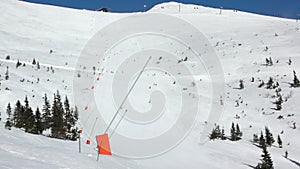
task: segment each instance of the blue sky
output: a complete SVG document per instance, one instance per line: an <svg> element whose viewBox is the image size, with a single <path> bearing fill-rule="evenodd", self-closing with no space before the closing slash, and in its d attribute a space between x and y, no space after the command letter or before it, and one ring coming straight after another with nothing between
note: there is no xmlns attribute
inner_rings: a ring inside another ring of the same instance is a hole
<svg viewBox="0 0 300 169"><path fill-rule="evenodd" d="M234 9L267 15L277 16L291 18L297 18L297 16L300 12L300 0L174 0L177 2L197 4L205 6L214 7L218 7L222 6L225 8ZM130 12L143 11L143 5L146 4L148 9L159 3L168 2L168 0L107 0L26 0L24 1L39 3L48 4L73 8L84 9L89 9L94 10L102 7L106 7L110 8L114 12Z"/></svg>

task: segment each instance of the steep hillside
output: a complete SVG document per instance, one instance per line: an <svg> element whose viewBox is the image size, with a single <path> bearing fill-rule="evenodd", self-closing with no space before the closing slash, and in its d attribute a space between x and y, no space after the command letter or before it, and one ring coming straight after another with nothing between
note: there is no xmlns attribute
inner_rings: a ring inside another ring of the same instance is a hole
<svg viewBox="0 0 300 169"><path fill-rule="evenodd" d="M251 142L253 134L259 133L268 125L275 139L280 135L283 141L283 148L279 148L275 142L269 149L275 168L299 168L300 160L300 124L299 113L300 88L292 88L290 84L293 80L293 70L300 78L300 23L292 20L256 15L238 11L214 9L200 6L179 4L171 2L158 5L146 13L151 14L158 13L167 14L183 20L191 24L201 32L217 55L222 66L225 79L225 95L220 100L224 106L221 117L216 123L224 127L226 136L230 137L230 129L232 122L238 123L243 133L242 139L238 141L223 140L208 141L201 145L199 140L208 120L209 113L212 102L212 77L206 72L200 75L200 79L196 82L200 93L191 93L201 100L198 117L188 136L176 147L164 154L156 157L137 160L122 158L115 154L111 157L107 156L100 156L100 162L96 162L96 156L94 136L98 131L91 131L93 123L80 122L79 127L86 127L90 129L83 135L82 142L92 138L92 145L84 145L83 152L79 154L77 148L77 142L72 142L53 139L42 136L27 134L17 128L10 131L4 129L4 124L0 125L0 130L3 134L0 138L0 168L125 168L155 168L159 169L172 168L250 168L257 165L260 160L261 150ZM43 5L32 4L14 0L2 0L0 8L2 14L0 22L0 101L1 123L5 123L5 116L6 107L9 102L13 105L28 96L32 107L42 106L42 97L46 94L51 97L58 89L62 95L68 95L71 100L72 104L76 104L74 96L74 82L77 77L80 60L81 53L85 46L94 35L103 28L118 20L135 14L121 14L69 9ZM152 76L153 72L141 76L141 81L129 97L130 102L139 110L150 110L151 95L153 91L160 90L164 93L164 97L172 100L163 108L170 113L162 117L163 123L148 125L144 125L140 128L131 127L129 132L127 126L132 122L128 118L125 124L121 123L116 131L127 136L138 137L150 137L158 135L160 131L168 129L178 117L176 106L178 102L175 100L182 92L189 91L191 87L185 89L172 85L173 79L165 76L166 72ZM135 50L132 44L136 44L142 50L147 44L147 37L151 40L147 35L120 42L116 48L111 48L111 53L117 55L98 67L97 70L103 68L101 83L97 83L96 76L87 71L80 74L81 82L94 79L95 83L87 87L95 86L95 98L103 111L103 115L108 123L117 107L110 97L111 80L117 73L117 68L125 66L120 64L127 51ZM170 42L166 40L156 44L158 48L167 48L175 53L181 52L181 48L174 46L165 46ZM278 98L275 91L279 88L283 100L282 109L277 111L274 103ZM85 112L84 106L89 104L89 100L83 98L79 106L82 116ZM177 68L177 64L171 65L163 58L160 62L180 73L181 69ZM270 77L280 85L268 90L267 83ZM172 28L179 34L185 31L179 26ZM264 65L271 56L273 65ZM40 63L40 68L32 64L33 59ZM149 20L150 24L160 22L163 18L157 18L156 22ZM282 157L287 149L289 153L289 158ZM9 80L4 79L8 67ZM133 25L124 25L124 32L129 28ZM112 149L114 154L114 147L119 142L113 142ZM242 79L244 87L239 90ZM18 60L23 64L17 68ZM264 80L265 86L258 87ZM132 84L132 80L125 85ZM157 64L156 59L152 64Z"/></svg>

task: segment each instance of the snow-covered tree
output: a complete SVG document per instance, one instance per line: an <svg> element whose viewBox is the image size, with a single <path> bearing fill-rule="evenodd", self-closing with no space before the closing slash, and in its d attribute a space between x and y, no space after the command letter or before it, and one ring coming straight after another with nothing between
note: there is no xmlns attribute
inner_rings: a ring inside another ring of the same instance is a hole
<svg viewBox="0 0 300 169"><path fill-rule="evenodd" d="M213 140L216 139L221 138L221 133L219 125L217 125L212 131L209 137L212 141Z"/></svg>

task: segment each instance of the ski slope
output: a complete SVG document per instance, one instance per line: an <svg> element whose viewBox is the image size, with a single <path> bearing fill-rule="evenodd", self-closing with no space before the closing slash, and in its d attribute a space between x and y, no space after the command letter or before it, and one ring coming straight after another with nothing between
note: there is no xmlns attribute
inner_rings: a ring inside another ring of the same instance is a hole
<svg viewBox="0 0 300 169"><path fill-rule="evenodd" d="M299 114L300 108L297 103L300 98L299 88L290 88L289 82L293 81L293 69L300 78L300 23L294 20L271 17L224 9L220 15L220 9L216 9L193 5L180 4L173 2L156 5L146 13L153 14L157 13L170 15L182 19L197 28L206 38L218 56L224 72L225 82L224 110L217 123L224 127L226 135L229 136L232 122L238 123L243 133L243 139L237 142L216 140L200 144L199 140L201 133L205 127L212 101L211 79L207 73L201 74L200 79L197 83L200 87L199 99L201 99L199 116L187 137L177 146L166 153L152 158L140 159L125 159L118 156L100 156L100 161L96 162L97 155L93 138L91 146L83 144L82 153L78 153L78 143L54 139L28 134L16 129L9 131L4 129L6 107L9 101L13 106L18 99L22 101L28 96L31 107L41 106L42 97L46 92L52 101L52 94L59 90L62 95L68 95L74 104L73 85L77 72L78 61L82 51L91 38L100 30L118 20L135 14L106 13L83 10L79 10L34 4L13 0L2 0L0 8L2 12L0 19L0 102L1 121L0 130L2 134L0 138L0 168L82 168L131 169L200 168L250 168L259 162L261 150L251 143L252 135L261 131L267 125L276 139L279 133L283 141L283 149L274 146L269 149L275 168L299 168L300 158L300 143ZM128 99L140 110L149 110L149 102L152 90L144 89L150 85L153 89L164 91L165 98L178 98L180 89L169 85L173 81L160 74L156 78L145 75ZM150 137L171 126L178 114L170 112L176 111L176 106L166 115L166 123L155 125L148 132L146 128L127 131L126 124L131 122L121 123L116 132L135 137ZM283 97L287 97L287 102L283 102L283 109L279 111L273 111L274 91L258 87L260 78L266 83L270 76L279 82ZM109 93L101 93L101 89L108 89L111 85L110 81L105 81L105 77L112 78L121 57L107 61L103 74L104 81L96 87L98 93L109 95ZM100 102L105 118L110 119L116 106L104 102ZM134 41L125 41L119 47L118 56L126 55L126 50L135 50L126 47L139 40ZM272 57L274 66L264 66L267 57ZM81 80L90 79L90 72L81 73ZM40 64L40 69L31 64L34 57ZM90 132L83 134L82 143L89 139ZM7 65L9 69L9 80L5 80L4 76ZM84 112L83 106L90 101L83 99L79 109ZM238 90L240 80L244 81L245 89ZM17 60L27 65L16 68ZM289 153L289 159L282 157L287 149ZM292 65L287 65L288 59L292 59ZM279 115L283 115L285 119L277 120ZM178 48L174 47L168 47L176 52ZM92 125L81 121L81 125ZM256 78L254 82L250 82L252 77ZM153 84L153 80L157 83L158 88ZM90 90L92 85L82 92ZM172 65L176 71L181 71L176 69L176 65ZM98 101L104 98L99 95ZM178 27L178 32L184 31ZM10 55L10 61L5 58ZM298 127L293 129L293 123ZM238 99L239 106L235 106ZM48 72L48 67L53 67Z"/></svg>

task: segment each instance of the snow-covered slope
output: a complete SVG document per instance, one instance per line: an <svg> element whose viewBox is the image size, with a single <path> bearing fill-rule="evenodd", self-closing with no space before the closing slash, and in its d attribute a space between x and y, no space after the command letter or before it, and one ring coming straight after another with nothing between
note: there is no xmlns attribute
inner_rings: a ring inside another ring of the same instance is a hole
<svg viewBox="0 0 300 169"><path fill-rule="evenodd" d="M200 118L192 131L184 141L174 149L163 155L154 158L139 160L128 160L116 156L100 158L100 162L96 162L95 144L84 146L81 154L77 154L77 143L46 138L46 137L27 134L15 129L11 131L5 130L2 123L0 127L0 168L125 168L155 168L159 169L172 168L248 168L257 164L260 158L261 150L250 142L254 133L259 133L266 125L270 128L276 138L278 134L284 131L281 135L284 144L282 150L274 146L269 149L276 168L298 168L300 160L300 125L299 114L300 108L298 104L300 97L299 88L290 88L289 82L293 81L293 69L300 75L300 23L293 20L263 16L229 10L223 10L208 8L199 6L174 3L164 3L154 7L148 13L166 13L184 20L190 23L200 30L214 48L223 66L226 86L226 97L224 101L225 108L221 118L218 123L225 128L228 136L232 122L239 123L243 134L243 139L237 142L227 141L210 141L203 145L198 144L200 134L207 118ZM21 1L11 0L2 0L0 8L2 12L0 19L0 110L3 124L5 120L5 110L8 102L15 103L18 99L23 101L26 94L29 98L30 104L34 107L39 106L43 95L47 93L50 97L57 90L73 99L73 77L78 72L74 71L81 51L90 38L100 29L119 19L134 14L124 14L102 13L26 3ZM283 97L288 99L283 105L283 109L279 111L272 110L275 91L257 87L262 79L266 82L271 77L279 82ZM265 58L273 58L274 66L263 66ZM31 64L34 57L41 65L40 70ZM245 89L241 90L234 89L239 87L239 79L244 81ZM9 69L9 80L3 80L7 65ZM209 88L209 82L208 77L203 77L204 87ZM283 157L285 150L289 151L290 160ZM17 60L27 65L16 68ZM143 100L143 96L136 93L137 100ZM209 97L203 104L210 104ZM297 129L292 129L293 123L296 123ZM285 117L280 120L276 118L280 115ZM290 57L292 64L287 64ZM249 82L253 76L255 81ZM5 59L9 54L10 60ZM108 69L107 74L112 73ZM235 105L238 100L239 106ZM202 94L207 94L205 90ZM208 109L206 105L203 109ZM84 141L89 137L84 137Z"/></svg>

